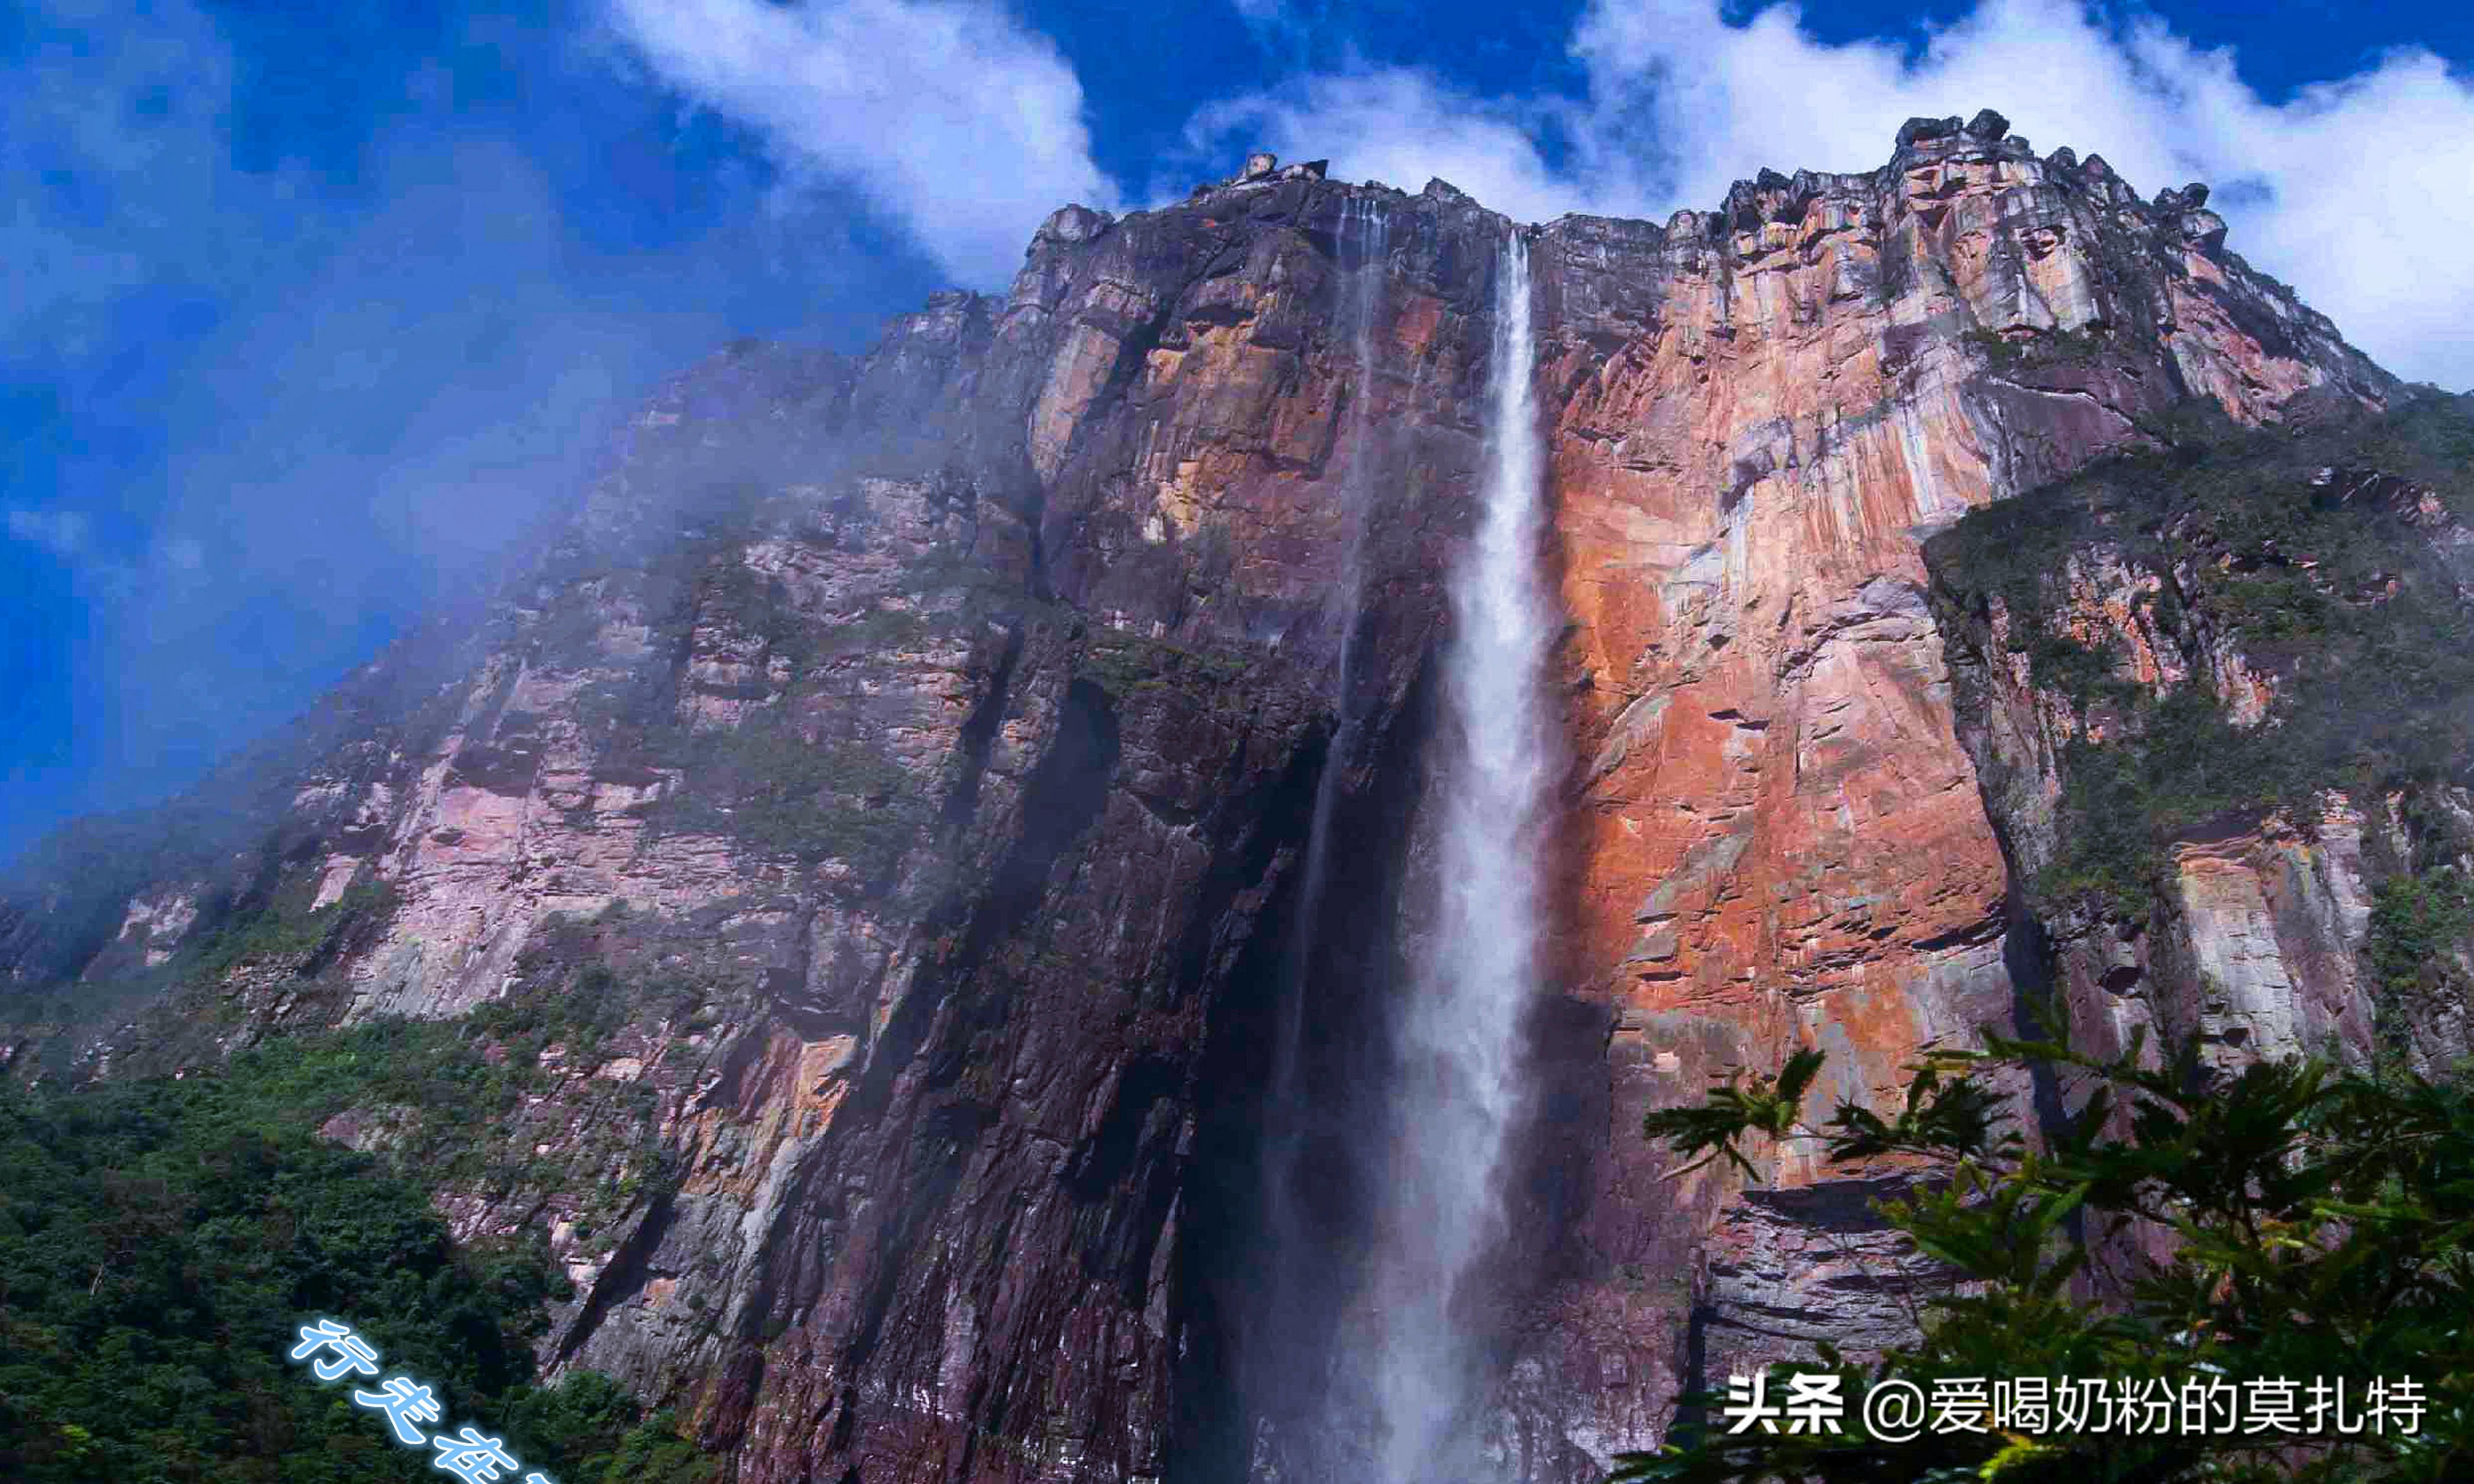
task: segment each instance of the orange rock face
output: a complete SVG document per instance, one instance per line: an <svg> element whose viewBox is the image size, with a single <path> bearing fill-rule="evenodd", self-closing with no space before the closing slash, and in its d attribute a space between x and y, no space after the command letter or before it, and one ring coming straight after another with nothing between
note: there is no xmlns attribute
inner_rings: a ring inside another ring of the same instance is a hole
<svg viewBox="0 0 2474 1484"><path fill-rule="evenodd" d="M1552 458L1579 758L1571 827L1579 861L1567 962L1615 1011L1611 1141L1589 1235L1604 1277L1576 1285L1556 1305L1564 1380L1605 1400L1576 1435L1642 1437L1661 1424L1638 1407L1681 1356L1681 1316L1616 1274L1699 1262L1705 1375L1785 1355L1810 1337L1883 1337L1859 1289L1840 1299L1778 1255L1866 1231L1860 1199L1799 1219L1771 1200L1746 1208L1713 1184L1670 1187L1635 1127L1642 1108L1691 1099L1729 1063L1768 1069L1804 1045L1831 1054L1813 1110L1892 1094L1918 1049L2008 1017L2015 993L2002 957L2011 910L2003 858L1953 728L1942 644L1927 610L1920 540L1972 507L2017 491L2135 436L2134 421L2180 392L2216 398L2243 421L2269 418L2287 395L2334 379L2349 394L2376 395L2380 379L2333 340L2266 331L2306 323L2288 296L2138 205L2109 175L2044 162L2011 143L1960 135L1912 145L1875 178L1764 178L1712 222L1680 218L1661 239L1639 227L1566 219L1543 229L1550 384L1562 390ZM1788 1190L1820 1178L1809 1153L1787 1149L1769 1178Z"/></svg>

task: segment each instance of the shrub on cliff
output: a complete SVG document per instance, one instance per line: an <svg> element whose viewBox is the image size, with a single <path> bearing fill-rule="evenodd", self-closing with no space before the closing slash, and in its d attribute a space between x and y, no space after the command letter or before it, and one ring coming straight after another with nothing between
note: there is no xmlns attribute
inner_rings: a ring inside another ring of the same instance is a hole
<svg viewBox="0 0 2474 1484"><path fill-rule="evenodd" d="M2474 930L2474 886L2454 867L2443 867L2399 875L2383 882L2376 893L2367 931L2367 953L2383 986L2393 998L2463 988L2455 956L2458 945Z"/></svg>
<svg viewBox="0 0 2474 1484"><path fill-rule="evenodd" d="M1929 1304L1920 1338L1863 1369L1825 1347L1807 1365L1775 1367L1764 1388L1770 1400L1790 1395L1788 1373L1833 1374L1848 1408L1840 1431L1734 1430L1722 1395L1693 1399L1712 1421L1686 1424L1663 1452L1625 1456L1615 1479L1668 1484L1767 1480L2153 1484L2186 1480L2444 1481L2474 1477L2474 1100L2463 1088L2343 1072L2316 1061L2260 1065L2209 1083L2188 1059L2169 1072L2142 1067L2139 1051L2101 1063L2053 1043L1989 1037L1987 1052L1939 1052L1916 1068L1904 1108L1890 1119L1847 1104L1823 1130L1807 1127L1802 1109L1823 1057L1802 1051L1775 1078L1731 1079L1702 1105L1650 1113L1644 1132L1685 1153L1754 1169L1742 1147L1751 1137L1818 1139L1835 1164L1891 1158L1924 1169L1911 1197L1880 1208L1920 1252L1953 1267L1965 1281ZM2074 1432L1975 1412L1980 1431L1929 1431L1904 1443L1869 1431L1858 1402L1875 1383L1907 1382L1926 1394L2019 1377L2132 1382L2142 1393L2253 1396L2252 1382L2342 1382L2358 1410L2372 1382L2418 1382L2425 1406L2417 1432L2342 1437L2183 1427L2161 1433ZM2025 1138L1989 1073L2056 1073L2086 1101L2036 1148ZM2169 1234L2170 1259L2131 1258L2141 1230ZM2104 1272L2108 1303L2085 1300L2089 1271Z"/></svg>
<svg viewBox="0 0 2474 1484"><path fill-rule="evenodd" d="M2468 778L2474 754L2474 627L2461 557L2410 519L2399 493L2426 491L2464 518L2474 518L2474 408L2462 398L2421 395L2377 417L2346 415L2269 428L2236 428L2208 403L2192 404L2147 428L2158 445L2097 463L2071 478L1971 513L1927 545L1947 632L1989 635L1996 608L2005 616L2008 648L2028 658L2030 683L2105 724L2081 730L2062 747L2056 850L2031 884L2043 903L2086 902L2125 918L2143 915L2152 900L2172 841L2216 819L2283 810L2308 825L2318 791L2342 788L2361 800ZM2126 570L2160 649L2193 677L2159 696L2132 682L2116 645L2061 575L2101 554ZM2257 723L2240 724L2220 703L2209 677L2228 651L2267 679L2274 701Z"/></svg>

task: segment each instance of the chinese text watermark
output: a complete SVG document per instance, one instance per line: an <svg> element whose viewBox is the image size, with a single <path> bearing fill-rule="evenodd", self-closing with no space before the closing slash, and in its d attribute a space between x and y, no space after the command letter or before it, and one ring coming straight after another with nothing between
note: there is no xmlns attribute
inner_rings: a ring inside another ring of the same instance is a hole
<svg viewBox="0 0 2474 1484"><path fill-rule="evenodd" d="M469 1424L453 1434L425 1435L418 1425L441 1423L444 1414L431 1388L400 1375L386 1377L376 1392L355 1389L350 1394L354 1404L382 1413L400 1444L435 1449L432 1466L471 1484L489 1484L522 1468L503 1448L503 1439L485 1436ZM330 1318L301 1327L289 1359L311 1362L311 1371L321 1382L332 1382L351 1373L375 1379L380 1373L377 1352L349 1328ZM553 1484L538 1471L523 1473L521 1484Z"/></svg>
<svg viewBox="0 0 2474 1484"><path fill-rule="evenodd" d="M2351 1390L2345 1379L2190 1377L2176 1384L2164 1378L2085 1379L2025 1376L1939 1378L1927 1385L1892 1378L1868 1385L1855 1409L1867 1434L1886 1442L1909 1442L1925 1433L1983 1433L2257 1436L2271 1433L2312 1438L2417 1433L2428 1405L2422 1382L2409 1377L2373 1379ZM1827 1373L1787 1375L1785 1394L1773 1396L1767 1375L1729 1376L1727 1400L1718 1412L1726 1433L1842 1434L1849 1410L1842 1376Z"/></svg>

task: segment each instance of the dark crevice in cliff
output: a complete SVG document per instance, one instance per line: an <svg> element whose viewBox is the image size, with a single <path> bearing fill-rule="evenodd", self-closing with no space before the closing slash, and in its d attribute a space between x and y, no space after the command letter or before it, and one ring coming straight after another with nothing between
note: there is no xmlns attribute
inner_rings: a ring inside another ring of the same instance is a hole
<svg viewBox="0 0 2474 1484"><path fill-rule="evenodd" d="M952 993L965 993L998 944L1018 931L1046 898L1056 863L1103 812L1121 751L1116 717L1105 692L1088 681L1075 681L1068 689L1055 740L1024 784L1019 834L993 874L953 954L903 996L873 1044L842 1117L871 1122L882 1116L901 1077L927 1042ZM934 1075L940 1084L955 1080L973 1039L948 1031ZM978 1022L1002 1021L1002 1006L983 1006L969 1017Z"/></svg>
<svg viewBox="0 0 2474 1484"><path fill-rule="evenodd" d="M2016 1034L2028 1038L2068 1036L2068 1025L2052 1023L2051 999L2056 988L2053 945L2042 922L2027 907L2014 866L2010 866L2007 899L2007 931L2002 943L2004 969L2014 990L2014 1017ZM2038 1125L2048 1130L2063 1128L2066 1112L2064 1093L2050 1064L2039 1063L2033 1067L2030 1095Z"/></svg>
<svg viewBox="0 0 2474 1484"><path fill-rule="evenodd" d="M1005 643L991 670L986 691L963 723L958 737L959 772L943 803L940 819L949 849L954 849L976 813L992 743L1012 699L1012 682L1024 650L1024 634L1020 623L1007 624Z"/></svg>
<svg viewBox="0 0 2474 1484"><path fill-rule="evenodd" d="M1186 1215L1179 1240L1176 1323L1184 1345L1167 1473L1190 1484L1238 1484L1249 1477L1255 1422L1240 1381L1248 1354L1243 1328L1270 1306L1262 1140L1268 1122L1298 1112L1267 1107L1274 1048L1281 1030L1281 993L1298 924L1297 876L1293 872L1289 889L1264 910L1260 928L1244 946L1213 1016L1197 1079L1198 1134L1185 1177ZM1300 753L1280 792L1287 850L1301 857L1312 811L1316 776L1331 762L1327 731ZM1294 1358L1300 1370L1310 1370L1321 1348L1302 1345Z"/></svg>
<svg viewBox="0 0 2474 1484"><path fill-rule="evenodd" d="M1330 765L1331 738L1326 732L1300 748L1287 770L1271 778L1250 797L1233 801L1225 818L1253 821L1234 860L1219 859L1200 887L1201 896L1177 950L1176 995L1180 1002L1204 990L1230 950L1226 921L1241 897L1260 890L1286 854L1303 860L1320 770ZM1244 941L1248 952L1265 937L1266 926L1258 920L1255 931Z"/></svg>
<svg viewBox="0 0 2474 1484"><path fill-rule="evenodd" d="M957 1117L926 1116L912 1130L900 1165L900 1209L878 1238L885 1250L891 1253L933 1252L935 1246L930 1237L963 1178L976 1145L977 1121L967 1111ZM853 1374L861 1370L885 1340L885 1326L903 1287L921 1283L921 1277L894 1261L873 1265L842 1354ZM942 1274L930 1274L926 1287L941 1286ZM846 1439L837 1443L837 1448L848 1447Z"/></svg>
<svg viewBox="0 0 2474 1484"><path fill-rule="evenodd" d="M1079 680L1068 687L1054 742L1024 783L1019 834L999 864L953 955L897 1005L840 1116L852 1120L881 1120L905 1076L919 1076L922 1100L908 1130L895 1133L885 1188L897 1191L898 1210L889 1215L875 1240L885 1252L907 1252L926 1245L956 1196L997 1112L975 1088L974 1070L1003 1065L989 1041L1005 1032L1020 967L1000 960L1000 945L1021 939L1056 888L1058 873L1105 810L1121 754L1117 719L1104 689ZM885 1330L898 1297L917 1277L897 1261L872 1265L842 1353L855 1373L889 1340ZM1108 1162L1104 1147L1086 1168ZM859 1409L855 1404L843 1414L846 1427Z"/></svg>
<svg viewBox="0 0 2474 1484"><path fill-rule="evenodd" d="M1097 1130L1073 1158L1063 1178L1066 1189L1078 1199L1096 1200L1124 1184L1143 1145L1145 1128L1154 1108L1184 1090L1182 1068L1156 1058L1144 1058L1126 1067L1119 1075L1109 1108Z"/></svg>
<svg viewBox="0 0 2474 1484"><path fill-rule="evenodd" d="M1300 754L1266 805L1260 850L1276 845L1302 856L1322 769L1341 766L1365 781L1341 796L1330 821L1334 849L1303 973L1295 969L1295 938L1303 928L1302 872L1292 872L1239 955L1215 1004L1194 1092L1199 1127L1184 1177L1174 1324L1185 1346L1164 1473L1185 1484L1231 1484L1248 1478L1259 1429L1268 1424L1286 1462L1282 1476L1316 1476L1307 1462L1328 1451L1332 1440L1320 1436L1337 1338L1357 1285L1373 1210L1373 1164L1391 1131L1383 1072L1389 1062L1389 1002L1405 982L1396 909L1410 867L1410 829L1425 781L1417 761L1435 724L1432 664L1424 666L1391 717L1372 719L1364 756L1337 757L1327 731ZM1304 993L1295 1104L1269 1107L1272 1061L1292 993ZM1285 1190L1267 1192L1271 1140L1293 1140Z"/></svg>
<svg viewBox="0 0 2474 1484"><path fill-rule="evenodd" d="M1000 502L1023 522L1028 566L1026 586L1032 599L1039 604L1055 604L1057 600L1044 527L1049 498L1047 488L1031 467L1026 452L1018 446L1009 450L1008 462L1013 475L1007 482L1016 492L1012 499Z"/></svg>
<svg viewBox="0 0 2474 1484"><path fill-rule="evenodd" d="M1107 1114L1069 1167L1064 1186L1083 1207L1077 1219L1081 1273L1093 1282L1112 1283L1128 1309L1143 1308L1153 1255L1177 1195L1176 1133L1185 1115L1186 1071L1182 1065L1146 1058L1124 1069Z"/></svg>
<svg viewBox="0 0 2474 1484"><path fill-rule="evenodd" d="M1090 681L1078 679L1069 685L1053 746L1025 781L1020 834L993 876L988 894L973 921L959 957L961 966L976 966L984 961L997 942L1018 931L1047 898L1057 863L1104 813L1121 753L1118 718L1105 690Z"/></svg>
<svg viewBox="0 0 2474 1484"><path fill-rule="evenodd" d="M1710 1391L1710 1328L1718 1315L1704 1292L1697 1292L1686 1320L1684 1347L1684 1359L1679 1379L1679 1401L1669 1437L1692 1436L1707 1425L1707 1408L1695 1400Z"/></svg>
<svg viewBox="0 0 2474 1484"><path fill-rule="evenodd" d="M1907 946L1913 952L1929 953L1958 947L1989 944L2010 933L2013 929L2000 916L1989 916L1984 919L1956 925L1944 932L1911 940ZM1896 929L1883 929L1882 934L1891 933Z"/></svg>
<svg viewBox="0 0 2474 1484"><path fill-rule="evenodd" d="M676 1215L672 1198L665 1194L651 1202L641 1220L625 1237L601 1278L593 1284L587 1303L558 1345L554 1356L556 1365L569 1364L617 1306L639 1297L650 1276L649 1261Z"/></svg>

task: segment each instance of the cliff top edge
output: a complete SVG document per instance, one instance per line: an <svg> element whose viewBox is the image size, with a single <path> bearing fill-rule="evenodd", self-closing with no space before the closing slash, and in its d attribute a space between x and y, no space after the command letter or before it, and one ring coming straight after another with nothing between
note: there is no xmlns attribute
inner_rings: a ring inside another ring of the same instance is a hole
<svg viewBox="0 0 2474 1484"><path fill-rule="evenodd" d="M1898 129L1890 160L1869 172L1844 173L1799 170L1790 175L1767 168L1733 182L1720 205L1710 209L1679 208L1661 225L1650 219L1572 210L1541 223L1520 223L1485 207L1469 194L1437 177L1414 193L1379 180L1330 182L1341 189L1405 201L1423 200L1497 216L1532 235L1564 223L1603 223L1662 230L1667 236L1703 234L1725 225L1743 229L1798 213L1819 195L1877 189L1903 171L1942 159L1977 156L2034 161L2082 183L2100 184L2122 203L2172 214L2203 210L2210 192L2201 182L2159 190L2152 200L2141 199L2098 153L2081 159L2068 145L2039 156L2026 137L2011 133L2007 116L1988 107L1971 116L1912 117ZM1284 185L1328 180L1328 158L1282 165L1274 153L1258 149L1248 155L1240 171L1225 180L1201 182L1181 203L1126 214L1127 219L1213 203L1225 198L1273 191ZM1060 207L1034 232L1031 252L1042 243L1079 243L1097 236L1120 221L1117 215L1078 203Z"/></svg>

